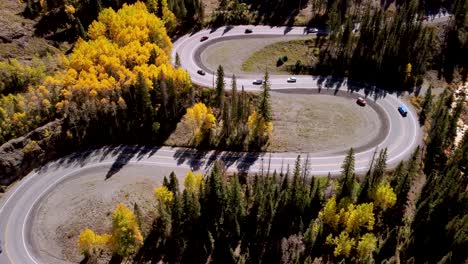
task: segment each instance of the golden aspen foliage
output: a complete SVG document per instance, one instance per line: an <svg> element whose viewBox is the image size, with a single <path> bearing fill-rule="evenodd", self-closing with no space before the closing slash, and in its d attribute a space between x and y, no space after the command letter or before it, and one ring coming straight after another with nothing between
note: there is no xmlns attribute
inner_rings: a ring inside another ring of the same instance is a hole
<svg viewBox="0 0 468 264"><path fill-rule="evenodd" d="M165 186L159 186L154 189L154 193L157 200L164 204L168 204L168 203L172 202L174 196L172 192L168 190L169 189Z"/></svg>
<svg viewBox="0 0 468 264"><path fill-rule="evenodd" d="M390 208L395 205L397 198L390 184L386 183L385 184L381 184L377 186L375 193L374 201L375 205L383 210Z"/></svg>
<svg viewBox="0 0 468 264"><path fill-rule="evenodd" d="M337 211L337 208L336 197L334 196L327 201L322 211L319 212L319 217L321 217L322 218L324 223L328 224L330 226L335 230L337 229L340 222L340 215Z"/></svg>
<svg viewBox="0 0 468 264"><path fill-rule="evenodd" d="M350 254L352 250L355 245L355 239L350 237L348 233L344 231L342 232L341 232L339 236L333 238L332 234L328 235L326 239L326 243L335 246L334 251L334 256L342 256L349 257Z"/></svg>
<svg viewBox="0 0 468 264"><path fill-rule="evenodd" d="M360 204L356 206L352 204L348 205L346 212L342 215L343 223L345 227L345 232L351 233L358 234L363 227L368 230L372 230L374 225L375 221L373 210L373 203L363 203L365 204Z"/></svg>
<svg viewBox="0 0 468 264"><path fill-rule="evenodd" d="M135 252L140 244L142 244L143 238L135 216L132 211L122 204L118 204L113 214L112 234L111 245L112 251L116 254L124 257L129 255Z"/></svg>
<svg viewBox="0 0 468 264"><path fill-rule="evenodd" d="M192 193L199 194L203 189L203 185L204 181L203 176L201 173L194 174L191 170L189 171L188 171L184 180L184 185L187 192Z"/></svg>
<svg viewBox="0 0 468 264"><path fill-rule="evenodd" d="M376 237L372 234L371 233L367 233L360 238L356 248L358 255L359 259L365 259L369 257L371 257L372 252L376 249L377 245L377 241Z"/></svg>
<svg viewBox="0 0 468 264"><path fill-rule="evenodd" d="M252 139L256 137L258 137L264 139L268 139L271 135L273 130L273 126L272 122L265 122L265 121L255 110L248 118L247 126L248 128L249 134L249 138Z"/></svg>
<svg viewBox="0 0 468 264"><path fill-rule="evenodd" d="M412 64L410 63L409 62L406 66L405 72L406 74L406 78L407 78L411 77L412 71Z"/></svg>
<svg viewBox="0 0 468 264"><path fill-rule="evenodd" d="M109 8L102 11L97 20L90 25L88 33L90 40L86 41L79 39L76 43L72 53L69 58L64 64L69 66L67 70L58 74L47 82L63 87L61 94L63 100L73 101L82 104L86 103L89 97L93 97L105 105L112 103L119 106L125 105L121 98L122 91L135 84L138 72L142 73L149 88L153 88L153 81L163 78L171 81L173 88L182 91L192 85L188 73L180 68L176 69L170 64L170 54L172 45L162 20L154 15L148 12L144 3L138 2L132 5L125 5L117 12ZM157 55L153 64L149 62L153 50ZM58 106L58 110L66 110L64 103Z"/></svg>
<svg viewBox="0 0 468 264"><path fill-rule="evenodd" d="M192 107L187 109L187 112L184 117L184 124L191 130L192 134L192 138L195 142L197 144L205 134L216 127L216 118L210 108L206 107L206 105L202 103L197 103Z"/></svg>
<svg viewBox="0 0 468 264"><path fill-rule="evenodd" d="M89 256L94 253L96 249L101 249L107 246L110 241L111 236L108 234L99 235L93 232L91 229L88 228L83 231L80 234L78 242L78 247L82 253L86 256Z"/></svg>

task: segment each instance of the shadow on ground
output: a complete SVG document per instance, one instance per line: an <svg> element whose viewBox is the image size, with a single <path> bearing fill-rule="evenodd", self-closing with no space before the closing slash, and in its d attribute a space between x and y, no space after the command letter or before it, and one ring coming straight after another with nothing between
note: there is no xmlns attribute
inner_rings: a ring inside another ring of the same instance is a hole
<svg viewBox="0 0 468 264"><path fill-rule="evenodd" d="M208 151L193 149L184 148L180 148L174 153L174 157L177 161L177 164L180 165L184 163L188 164L192 170L209 170L213 165L215 161L221 162L224 168L228 168L234 166L240 173L248 171L250 168L258 159L262 154L257 152L253 153L242 152L222 151L217 150L213 151Z"/></svg>

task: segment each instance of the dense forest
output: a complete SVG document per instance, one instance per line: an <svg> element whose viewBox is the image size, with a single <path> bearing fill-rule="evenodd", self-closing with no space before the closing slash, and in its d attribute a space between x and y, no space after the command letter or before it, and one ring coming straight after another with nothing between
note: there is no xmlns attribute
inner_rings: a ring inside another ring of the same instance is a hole
<svg viewBox="0 0 468 264"><path fill-rule="evenodd" d="M342 166L342 173L337 179L315 177L309 173L307 157L298 158L295 167L277 171L265 171L256 175L226 174L222 163L215 163L212 171L205 176L188 172L182 187L173 173L155 191L156 216L151 232L144 234L139 230L138 213L118 204L113 216L113 227L108 234L96 234L87 228L80 236L79 247L91 264L104 250L138 264L144 261L175 263L333 263L345 262L430 263L463 263L468 261L468 177L468 134L457 144L455 140L457 123L464 106L464 100L456 101L448 89L434 99L429 88L421 105L419 122L427 128L426 145L417 149L409 160L401 163L392 172L386 169L386 149L376 154L373 165L365 175L356 175L354 168L354 151L350 150ZM236 85L235 75L231 84L224 83L224 69L219 66L214 90L195 86L186 72L172 62L170 37L207 23L200 0L97 1L26 1L24 15L39 20L35 33L52 41L76 41L68 56L63 56L58 70L52 74L39 60L25 66L14 60L0 63L0 144L21 136L55 119L62 123L60 134L69 151L87 146L120 143L161 144L181 120L191 133L191 146L259 150L267 143L272 129L268 74L259 95L251 95ZM468 0L439 1L383 1L382 6L370 6L368 1L328 1L312 0L312 24L327 27L329 32L319 53L320 62L314 72L348 77L368 84L382 83L407 89L419 84L427 71L433 69L450 82L458 72L466 78ZM289 23L291 15L303 8L308 1L223 1L210 19L212 25L251 23ZM443 30L422 24L420 16L437 12L441 7L449 10L454 17ZM394 2L396 9L384 9ZM359 34L352 32L359 22ZM24 150L35 148L33 141ZM46 129L43 136L50 137Z"/></svg>
<svg viewBox="0 0 468 264"><path fill-rule="evenodd" d="M181 187L174 172L155 190L155 200L157 215L150 233L142 235L138 227L138 210L125 209L127 216L122 218L119 213L123 206L119 205L114 213L111 234L96 234L87 228L80 234L79 249L85 254L87 263L93 263L104 252L112 252L114 258L131 262L172 263L389 263L465 263L468 259L467 219L468 215L468 181L466 176L468 164L468 133L456 147L453 143L454 134L450 133L452 120L457 117L459 111L449 112L452 96L447 91L435 102L426 102L434 107L428 124L434 128L428 139L428 147L424 149L417 148L408 161L400 163L391 173L386 168L387 149L376 153L373 164L367 173L361 177L354 173L354 152L351 148L342 165L342 173L337 179L313 177L308 170L309 163L307 157L298 157L294 168L287 167L280 171L264 171L252 176L226 173L222 163L215 162L211 172L205 176L188 172ZM417 198L413 196L425 174L427 178Z"/></svg>
<svg viewBox="0 0 468 264"><path fill-rule="evenodd" d="M161 144L174 129L181 119L192 133L193 142L189 142L189 146L214 147L218 146L237 149L260 148L266 143L272 128L270 117L262 114L269 115L269 82L265 81L263 94L259 98L238 89L234 78L229 95L225 97L225 85L223 67L219 67L216 90L195 87L191 82L189 75L177 66L172 66L169 58L172 45L165 28L166 22L148 11L144 3L137 3L130 6L125 5L117 13L111 9L104 9L100 14L98 19L91 24L86 34L89 40L79 39L68 57L62 57L62 70L47 76L43 64L24 66L13 60L0 63L5 77L0 84L0 144L22 135L43 124L56 119L63 120L63 136L70 144L82 147L96 144L131 143L148 143Z"/></svg>

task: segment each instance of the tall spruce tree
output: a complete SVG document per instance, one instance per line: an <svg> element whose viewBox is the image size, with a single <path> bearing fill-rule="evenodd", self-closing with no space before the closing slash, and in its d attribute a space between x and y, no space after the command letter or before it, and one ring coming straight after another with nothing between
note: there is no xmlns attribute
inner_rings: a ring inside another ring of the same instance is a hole
<svg viewBox="0 0 468 264"><path fill-rule="evenodd" d="M269 74L267 70L265 72L264 79L262 85L262 92L260 100L259 110L260 114L266 122L270 122L271 120L271 116L270 95L270 87Z"/></svg>
<svg viewBox="0 0 468 264"><path fill-rule="evenodd" d="M340 188L337 197L339 201L345 198L349 198L351 202L354 200L355 186L356 182L355 173L355 163L354 150L355 149L351 148L348 153L343 162L342 167L342 172L340 177L338 181L339 181Z"/></svg>
<svg viewBox="0 0 468 264"><path fill-rule="evenodd" d="M421 111L419 115L419 121L421 125L424 125L426 121L428 116L430 116L432 107L432 86L430 86L427 90L425 94L424 100L421 107Z"/></svg>
<svg viewBox="0 0 468 264"><path fill-rule="evenodd" d="M221 109L223 108L224 104L224 97L225 87L224 72L223 67L220 65L219 65L217 70L216 81L216 88L215 86L216 92L216 105Z"/></svg>

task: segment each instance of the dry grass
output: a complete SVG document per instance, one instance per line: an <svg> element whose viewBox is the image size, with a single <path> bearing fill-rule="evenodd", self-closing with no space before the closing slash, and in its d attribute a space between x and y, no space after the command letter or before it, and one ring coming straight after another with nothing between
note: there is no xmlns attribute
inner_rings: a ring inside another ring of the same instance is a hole
<svg viewBox="0 0 468 264"><path fill-rule="evenodd" d="M287 73L287 67L294 65L299 59L302 63L309 66L312 61L312 59L307 60L306 58L312 58L314 53L317 54L317 50L315 47L315 43L313 39L309 38L309 39L294 40L283 42L279 42L271 44L252 54L242 65L242 70L246 72L261 72L265 71L265 66L272 73ZM283 65L279 67L276 65L278 57L288 56L288 60Z"/></svg>
<svg viewBox="0 0 468 264"><path fill-rule="evenodd" d="M354 99L339 97L328 95L306 94L292 94L272 93L273 121L274 130L270 145L268 150L281 152L286 151L298 152L331 153L344 152L351 147L359 147L366 144L376 137L379 132L381 125L378 115L371 107L361 107L356 104Z"/></svg>

